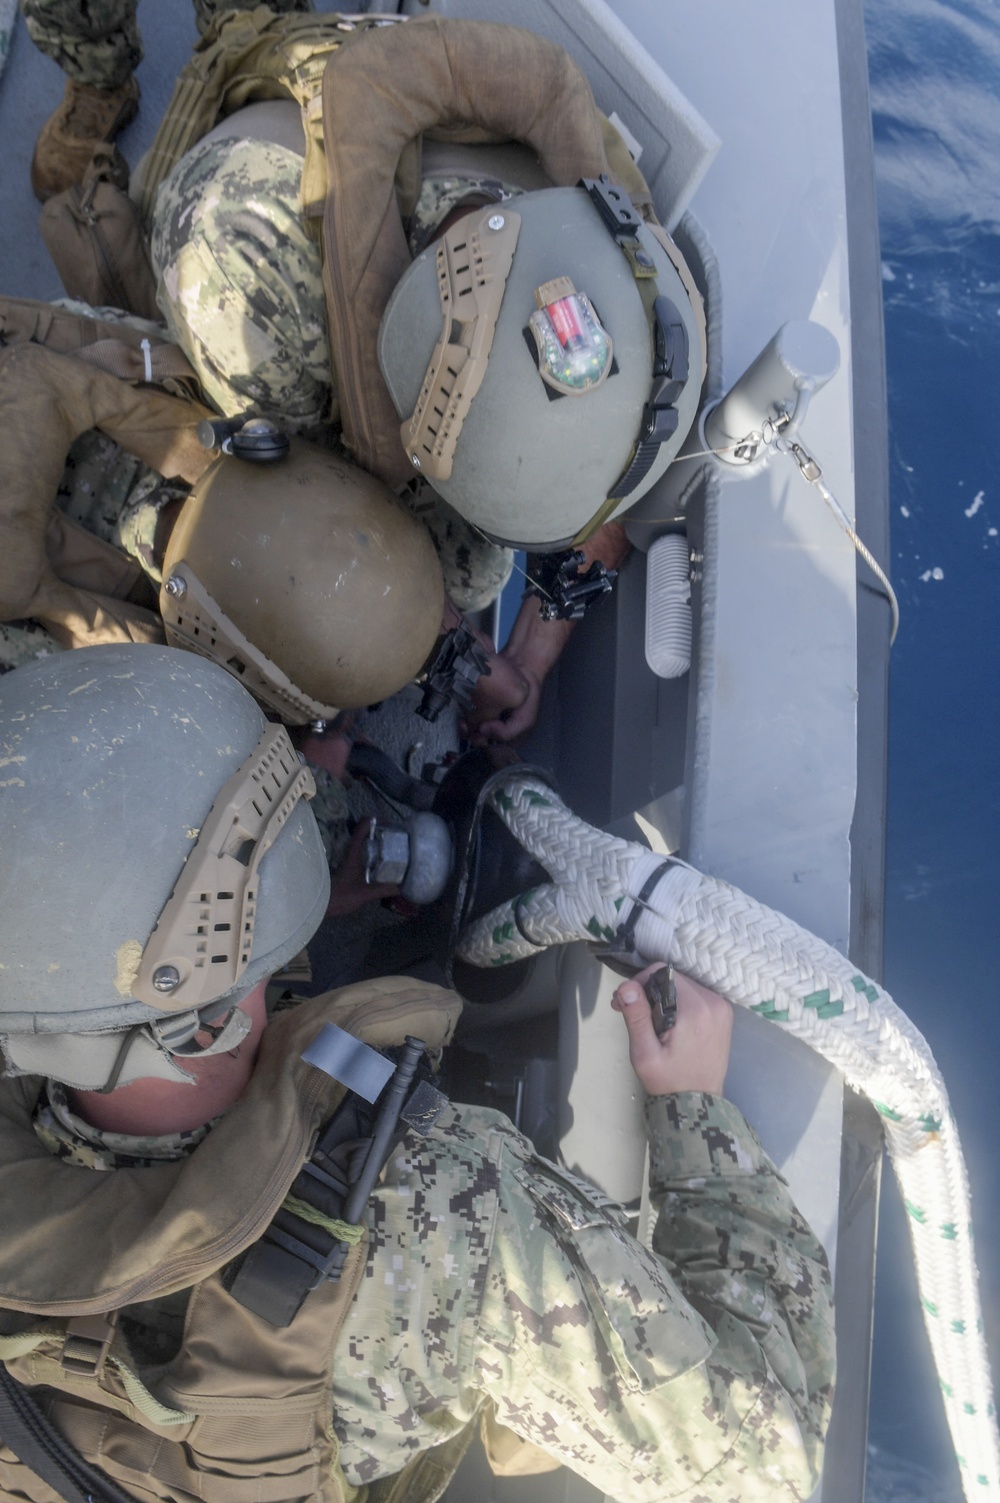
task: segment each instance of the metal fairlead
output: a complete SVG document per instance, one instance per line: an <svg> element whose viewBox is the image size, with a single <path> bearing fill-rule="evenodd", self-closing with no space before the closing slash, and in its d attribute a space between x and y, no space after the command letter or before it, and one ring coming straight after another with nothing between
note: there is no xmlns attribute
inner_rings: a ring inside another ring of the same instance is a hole
<svg viewBox="0 0 1000 1503"><path fill-rule="evenodd" d="M536 595L540 600L540 616L543 621L562 620L579 621L596 600L612 590L617 570L607 570L603 563L595 560L584 574L579 571L585 557L581 551L566 551L558 553L532 556L528 563L526 595Z"/></svg>

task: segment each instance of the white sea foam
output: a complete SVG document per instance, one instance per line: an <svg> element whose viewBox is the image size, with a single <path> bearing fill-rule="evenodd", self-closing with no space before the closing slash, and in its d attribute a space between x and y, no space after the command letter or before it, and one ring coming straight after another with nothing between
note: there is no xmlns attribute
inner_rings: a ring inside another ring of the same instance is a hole
<svg viewBox="0 0 1000 1503"><path fill-rule="evenodd" d="M932 580L939 581L944 578L944 571L940 566L936 566L923 572L920 576L921 581L926 582Z"/></svg>

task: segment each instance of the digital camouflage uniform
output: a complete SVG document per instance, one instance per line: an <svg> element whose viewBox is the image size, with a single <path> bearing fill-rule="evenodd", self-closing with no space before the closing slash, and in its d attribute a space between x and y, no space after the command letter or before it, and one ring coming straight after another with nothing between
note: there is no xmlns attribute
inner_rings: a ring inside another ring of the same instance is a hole
<svg viewBox="0 0 1000 1503"><path fill-rule="evenodd" d="M143 59L143 49L136 21L137 0L51 0L21 0L21 6L30 36L37 47L76 82L107 90L120 87ZM195 19L200 32L204 32L219 11L230 9L251 9L261 0L193 0ZM309 10L308 0L267 0L269 8L277 12Z"/></svg>
<svg viewBox="0 0 1000 1503"><path fill-rule="evenodd" d="M223 413L233 414L253 408L295 431L317 436L338 418L329 351L320 249L307 235L299 209L302 160L295 152L273 142L226 137L201 141L184 156L158 192L150 250L158 281L158 301L172 335L190 360L210 401ZM403 497L430 532L440 557L446 591L460 609L469 613L487 606L499 593L513 568L511 551L493 545L425 485ZM455 206L472 195L497 202L514 191L493 179L448 177L426 180L409 230L411 251L416 253Z"/></svg>
<svg viewBox="0 0 1000 1503"><path fill-rule="evenodd" d="M601 1492L637 1503L683 1496L693 1503L753 1503L810 1496L818 1472L832 1395L834 1342L829 1272L823 1252L738 1109L720 1098L693 1093L648 1100L652 1195L659 1212L652 1253L629 1236L621 1211L591 1186L538 1157L508 1119L487 1109L451 1106L426 1140L405 1139L368 1204L369 1254L366 1271L335 1352L334 1421L345 1475L353 1485L395 1473L414 1455L457 1433L491 1399L501 1423L584 1476ZM176 1157L196 1146L179 1139L128 1138L83 1127L50 1086L35 1127L49 1150L84 1166L106 1168Z"/></svg>

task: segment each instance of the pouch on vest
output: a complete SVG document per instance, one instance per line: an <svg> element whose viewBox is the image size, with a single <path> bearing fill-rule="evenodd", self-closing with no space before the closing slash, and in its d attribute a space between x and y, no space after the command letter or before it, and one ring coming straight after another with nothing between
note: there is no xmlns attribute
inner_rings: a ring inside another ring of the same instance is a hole
<svg viewBox="0 0 1000 1503"><path fill-rule="evenodd" d="M42 301L0 296L0 348L31 343L57 353L71 355L122 380L159 386L172 395L196 401L202 396L197 376L180 347L171 340L161 326L146 322L141 325L89 316Z"/></svg>
<svg viewBox="0 0 1000 1503"><path fill-rule="evenodd" d="M69 447L80 434L96 427L162 474L195 483L213 459L197 440L197 424L209 410L151 389L134 387L66 355L59 355L30 342L0 351L0 408L6 441L0 449L0 525L5 539L0 559L0 620L37 619L66 647L112 642L160 640L159 617L119 599L120 581L103 581L98 589L91 571L85 584L75 566L54 568L50 549L60 558L59 540L51 536L49 520Z"/></svg>
<svg viewBox="0 0 1000 1503"><path fill-rule="evenodd" d="M39 228L67 294L97 306L112 306L155 320L159 319L153 275L137 208L113 179L112 148L102 144L96 150L82 182L49 199L41 211Z"/></svg>
<svg viewBox="0 0 1000 1503"><path fill-rule="evenodd" d="M433 1058L450 1038L462 1004L453 992L406 978L386 978L341 989L279 1014L268 1028L248 1090L188 1159L150 1169L91 1174L41 1153L31 1125L34 1101L28 1078L0 1082L0 1172L12 1213L0 1246L0 1359L33 1393L66 1441L143 1503L362 1503L342 1477L331 1420L336 1342L367 1259L364 1239L349 1251L339 1282L321 1281L286 1327L270 1324L240 1303L230 1291L231 1259L252 1248L282 1206L346 1091L325 1068L307 1062L324 1024L332 1024L377 1048L398 1047L411 1031L426 1039ZM128 1307L190 1288L178 1350L137 1361ZM404 1497L411 1503L438 1496L461 1451L450 1443L418 1458L417 1471L435 1486L394 1492L395 1478L375 1484L369 1498ZM0 1442L0 1498L58 1503L50 1487L36 1480ZM121 1307L121 1317L103 1319L100 1312ZM61 1227L58 1239L46 1234L53 1221Z"/></svg>

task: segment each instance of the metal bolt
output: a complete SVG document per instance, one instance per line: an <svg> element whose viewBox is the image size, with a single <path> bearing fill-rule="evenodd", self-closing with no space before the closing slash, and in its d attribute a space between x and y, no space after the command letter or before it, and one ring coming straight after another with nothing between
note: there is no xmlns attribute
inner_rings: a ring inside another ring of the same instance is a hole
<svg viewBox="0 0 1000 1503"><path fill-rule="evenodd" d="M153 973L152 982L154 989L162 993L169 993L175 991L181 980L179 970L174 965L166 965L157 968Z"/></svg>
<svg viewBox="0 0 1000 1503"><path fill-rule="evenodd" d="M505 226L505 217L501 214L494 214L489 217L487 223L489 228L494 231L499 231Z"/></svg>
<svg viewBox="0 0 1000 1503"><path fill-rule="evenodd" d="M310 731L316 735L323 735L327 728L327 720L320 718L310 721Z"/></svg>
<svg viewBox="0 0 1000 1503"><path fill-rule="evenodd" d="M417 454L413 453L411 456L411 461L414 468L418 470L421 468L421 462Z"/></svg>
<svg viewBox="0 0 1000 1503"><path fill-rule="evenodd" d="M168 577L163 587L168 595L178 598L182 597L186 594L187 588L186 582L182 576L174 574Z"/></svg>

